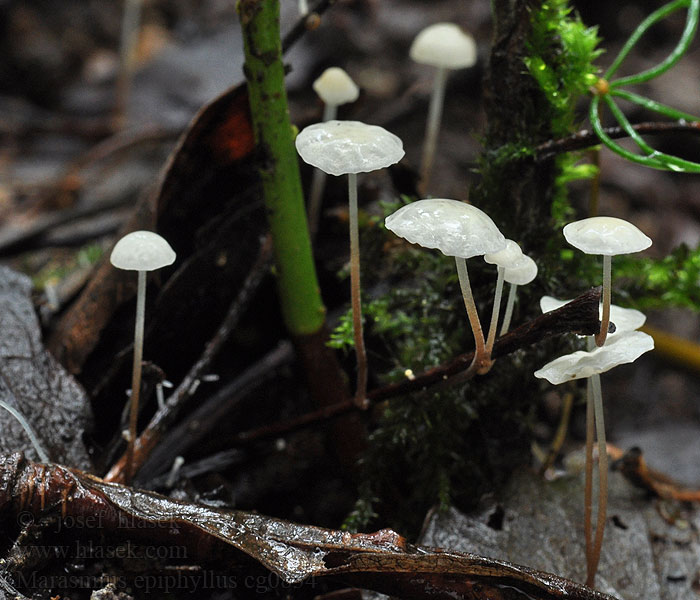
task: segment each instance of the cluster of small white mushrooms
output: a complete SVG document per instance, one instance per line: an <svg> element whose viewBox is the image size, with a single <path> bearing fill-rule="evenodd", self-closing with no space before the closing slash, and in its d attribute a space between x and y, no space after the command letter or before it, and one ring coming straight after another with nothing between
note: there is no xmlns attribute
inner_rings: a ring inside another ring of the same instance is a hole
<svg viewBox="0 0 700 600"><path fill-rule="evenodd" d="M451 199L436 199L420 200L407 204L385 219L386 228L410 242L428 248L438 249L444 254L455 258L459 281L465 306L475 341L475 352L473 361L463 376L469 376L475 371L487 369L490 364L490 350L485 341L483 331L473 297L469 280L466 259L501 252L508 253L506 239L488 215L473 205Z"/></svg>
<svg viewBox="0 0 700 600"><path fill-rule="evenodd" d="M313 89L324 103L324 110L322 121L324 122L336 119L338 106L355 101L359 96L359 88L345 71L338 67L329 67L312 84ZM308 203L308 219L310 232L313 239L317 233L323 194L325 186L326 174L323 170L316 168L313 174Z"/></svg>
<svg viewBox="0 0 700 600"><path fill-rule="evenodd" d="M357 191L357 174L385 168L399 161L404 155L402 141L396 136L380 127L356 121L331 120L323 123L318 123L307 127L298 134L295 144L298 152L304 161L331 175L348 175L349 189L350 268L351 276L351 298L355 346L357 361L357 382L355 394L356 403L360 406L366 406L367 366L362 329L362 319L360 289L360 260Z"/></svg>
<svg viewBox="0 0 700 600"><path fill-rule="evenodd" d="M170 265L175 261L176 255L166 240L156 233L149 231L134 231L121 238L113 248L110 258L112 265L120 269L138 271L137 288L137 298L134 345L129 424L126 461L126 478L128 483L132 476L132 462L139 410L139 397L140 393L145 313L146 279L146 273Z"/></svg>
<svg viewBox="0 0 700 600"><path fill-rule="evenodd" d="M506 240L506 247L498 252L484 255L484 260L488 263L497 265L497 279L491 320L486 344L487 352L490 356L495 341L504 280L511 284L503 324L500 335L504 335L508 330L511 318L518 285L524 285L531 282L536 277L538 269L536 263L529 257L523 253L519 245L512 240Z"/></svg>
<svg viewBox="0 0 700 600"><path fill-rule="evenodd" d="M632 224L621 219L610 217L593 217L568 224L564 229L564 235L570 244L588 254L602 254L604 258L603 297L600 309L601 321L600 332L593 338L588 338L588 351L579 351L557 358L534 373L536 377L543 378L556 385L581 378L587 378L588 387L584 514L587 567L587 585L593 585L602 546L607 505L607 453L600 374L621 364L630 363L654 347L653 337L636 330L643 325L646 317L639 311L621 308L611 304L611 257L618 254L638 252L652 244L651 240ZM595 536L592 531L592 505L593 441L594 428L597 436L598 456L599 492ZM545 297L540 302L543 313L554 310L567 302ZM609 332L611 320L615 327L614 332Z"/></svg>
<svg viewBox="0 0 700 600"><path fill-rule="evenodd" d="M429 109L420 170L420 186L423 193L427 192L439 132L445 93L448 71L470 67L476 63L477 51L474 39L453 23L437 23L422 30L414 40L409 52L411 58L416 62L436 67Z"/></svg>

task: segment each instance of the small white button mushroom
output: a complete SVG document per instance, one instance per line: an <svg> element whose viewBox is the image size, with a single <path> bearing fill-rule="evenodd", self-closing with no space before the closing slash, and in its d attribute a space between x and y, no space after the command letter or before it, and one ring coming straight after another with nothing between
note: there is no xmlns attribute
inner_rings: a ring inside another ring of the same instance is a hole
<svg viewBox="0 0 700 600"><path fill-rule="evenodd" d="M420 171L422 191L427 192L432 164L435 152L444 101L447 75L449 70L471 67L475 64L477 56L476 45L472 37L453 23L436 23L422 30L414 40L409 52L411 58L416 62L437 67L430 102Z"/></svg>
<svg viewBox="0 0 700 600"><path fill-rule="evenodd" d="M500 333L501 336L507 333L511 321L514 305L517 295L517 290L518 286L530 284L538 274L538 267L534 260L523 253L521 260L511 267L505 269L504 280L510 284L510 286L503 323Z"/></svg>
<svg viewBox="0 0 700 600"><path fill-rule="evenodd" d="M455 258L461 289L470 324L475 340L475 356L466 373L470 374L475 370L485 368L489 363L490 358L486 348L483 332L469 282L466 259L476 256L498 252L506 247L506 239L488 215L473 205L450 199L423 199L404 206L385 219L386 228L410 242L428 248L438 249L444 254Z"/></svg>
<svg viewBox="0 0 700 600"><path fill-rule="evenodd" d="M141 230L129 233L119 240L114 247L110 256L110 261L115 267L126 270L147 271L155 270L172 264L176 258L176 254L165 239L154 232Z"/></svg>
<svg viewBox="0 0 700 600"><path fill-rule="evenodd" d="M329 174L336 175L348 174L351 281L351 297L353 317L354 337L357 361L357 382L355 399L357 406L366 406L367 365L362 330L362 320L360 290L360 260L357 191L357 173L369 172L387 167L399 161L404 155L403 145L401 139L381 127L355 121L333 120L305 127L298 135L295 144L298 152L303 160Z"/></svg>
<svg viewBox="0 0 700 600"><path fill-rule="evenodd" d="M311 84L314 90L325 104L323 121L327 121L335 119L338 106L355 101L359 96L359 88L345 70L339 67L329 67Z"/></svg>
<svg viewBox="0 0 700 600"><path fill-rule="evenodd" d="M141 380L141 369L142 361L145 313L146 273L169 265L175 261L176 255L166 240L156 233L149 231L134 231L121 238L114 247L110 256L110 262L117 268L127 270L134 270L138 272L137 289L137 299L132 378L132 390L130 404L129 433L126 458L125 477L127 484L133 475L132 470L133 453L137 426Z"/></svg>
<svg viewBox="0 0 700 600"><path fill-rule="evenodd" d="M600 331L595 337L595 341L598 346L603 346L607 335L610 317L611 291L611 257L615 255L639 252L649 247L653 242L635 226L627 221L615 217L597 216L570 223L564 227L563 233L568 243L587 254L603 255L603 312Z"/></svg>
<svg viewBox="0 0 700 600"><path fill-rule="evenodd" d="M329 67L312 84L313 88L324 103L324 110L322 121L326 122L336 118L338 106L355 101L359 96L359 88L345 71L338 67ZM322 198L325 186L326 173L320 169L316 169L313 174L309 195L309 214L308 218L310 231L313 239L317 232Z"/></svg>

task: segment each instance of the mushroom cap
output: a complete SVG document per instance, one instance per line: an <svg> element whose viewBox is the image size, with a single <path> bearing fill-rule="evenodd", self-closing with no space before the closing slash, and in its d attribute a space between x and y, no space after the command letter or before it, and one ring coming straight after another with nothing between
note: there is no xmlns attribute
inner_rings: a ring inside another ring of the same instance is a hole
<svg viewBox="0 0 700 600"><path fill-rule="evenodd" d="M303 160L329 174L338 175L353 173L369 172L387 167L399 161L405 155L401 139L381 127L354 121L331 120L306 127L297 136L295 143L298 152Z"/></svg>
<svg viewBox="0 0 700 600"><path fill-rule="evenodd" d="M418 63L451 69L457 69L469 67L475 64L477 56L477 49L473 37L466 33L458 26L452 23L437 23L423 29L414 39L409 52L411 58Z"/></svg>
<svg viewBox="0 0 700 600"><path fill-rule="evenodd" d="M638 357L654 348L654 342L652 337L640 331L628 331L610 338L603 346L590 352L578 351L558 358L550 362L534 373L535 377L546 379L554 385L577 379L590 377L591 375L603 373L621 364L634 362Z"/></svg>
<svg viewBox="0 0 700 600"><path fill-rule="evenodd" d="M359 96L359 88L350 77L343 68L335 67L330 67L325 70L312 84L313 89L323 101L324 103L332 105L340 105L355 101Z"/></svg>
<svg viewBox="0 0 700 600"><path fill-rule="evenodd" d="M506 247L506 240L488 215L474 206L457 200L432 198L413 202L401 208L385 219L385 226L399 236L427 248L437 248L445 255L465 258L497 252Z"/></svg>
<svg viewBox="0 0 700 600"><path fill-rule="evenodd" d="M484 261L490 264L494 264L500 267L506 268L515 267L517 264L524 256L520 247L517 243L510 239L506 239L506 245L504 249L494 253L489 253L484 255Z"/></svg>
<svg viewBox="0 0 700 600"><path fill-rule="evenodd" d="M563 229L563 233L568 243L587 254L604 255L614 256L614 255L638 252L647 248L652 244L652 240L631 223L622 219L612 217L601 216L584 219L567 224Z"/></svg>
<svg viewBox="0 0 700 600"><path fill-rule="evenodd" d="M618 336L623 332L636 330L643 326L646 320L646 315L635 309L625 308L612 304L610 305L610 319L616 326L615 332L609 333L607 337L614 336ZM567 304L571 300L561 300L548 296L543 296L540 300L540 307L543 313L557 309ZM599 314L602 319L602 302L599 306Z"/></svg>
<svg viewBox="0 0 700 600"><path fill-rule="evenodd" d="M155 232L139 230L130 233L121 238L113 248L110 258L112 265L120 269L142 271L151 271L172 264L175 260L176 254L166 240Z"/></svg>
<svg viewBox="0 0 700 600"><path fill-rule="evenodd" d="M537 275L538 269L537 265L534 260L523 253L521 260L519 261L511 267L506 267L504 275L504 280L510 284L519 285L526 285L533 281Z"/></svg>

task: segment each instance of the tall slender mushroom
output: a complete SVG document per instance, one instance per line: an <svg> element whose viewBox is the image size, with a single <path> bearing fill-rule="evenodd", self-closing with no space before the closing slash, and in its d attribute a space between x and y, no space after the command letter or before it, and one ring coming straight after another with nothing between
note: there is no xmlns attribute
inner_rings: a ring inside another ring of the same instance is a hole
<svg viewBox="0 0 700 600"><path fill-rule="evenodd" d="M338 67L329 67L312 84L313 88L324 103L324 111L322 119L324 122L336 119L338 106L355 101L359 96L359 88L345 71ZM308 207L308 219L310 232L313 240L317 234L320 211L327 173L320 169L315 169L313 175L310 189Z"/></svg>
<svg viewBox="0 0 700 600"><path fill-rule="evenodd" d="M509 328L512 316L514 305L516 299L518 286L526 285L533 281L537 275L538 271L538 267L534 260L527 255L523 254L522 260L516 265L505 270L504 279L510 286L500 336L505 335Z"/></svg>
<svg viewBox="0 0 700 600"><path fill-rule="evenodd" d="M612 256L638 252L647 248L652 244L652 240L631 223L619 218L603 216L598 216L585 219L567 224L563 229L563 233L568 243L587 254L603 255L603 311L600 331L595 337L596 345L600 347L604 344L607 335L610 318L611 290L611 262Z"/></svg>
<svg viewBox="0 0 700 600"><path fill-rule="evenodd" d="M404 155L403 145L400 139L383 128L355 121L344 121L333 120L315 124L307 127L298 134L295 144L302 160L332 175L348 174L351 284L351 296L355 347L357 360L357 383L355 395L355 401L358 406L366 407L367 362L362 329L362 319L360 289L360 260L357 191L357 173L369 172L387 167L399 161Z"/></svg>
<svg viewBox="0 0 700 600"><path fill-rule="evenodd" d="M587 377L587 396L584 510L584 526L587 566L587 585L592 586L600 557L604 532L607 503L607 455L603 405L600 378L600 374L619 364L631 362L654 347L653 337L634 330L643 325L646 319L644 314L633 309L627 309L611 305L610 313L617 328L607 336L605 344L601 347L596 347L592 339L588 338L588 352L580 351L555 359L536 372L534 376L547 379L550 383L557 384L583 377ZM599 459L598 463L599 485L595 538L592 531L592 512L593 444L594 428L597 435ZM546 296L539 301L543 312L557 309L567 302ZM599 311L604 312L602 304Z"/></svg>
<svg viewBox="0 0 700 600"><path fill-rule="evenodd" d="M423 29L414 40L409 52L411 58L416 62L433 66L437 69L435 75L429 108L420 171L421 192L427 192L442 114L448 71L474 66L477 56L477 49L473 38L453 23L437 23Z"/></svg>
<svg viewBox="0 0 700 600"><path fill-rule="evenodd" d="M470 325L475 339L475 354L471 365L461 377L466 377L488 365L490 359L487 350L481 325L469 282L466 259L476 256L498 252L506 247L506 239L488 215L473 205L450 199L426 199L411 203L401 208L385 219L386 227L400 237L424 247L438 249L444 254L455 258L461 290Z"/></svg>
<svg viewBox="0 0 700 600"><path fill-rule="evenodd" d="M489 355L491 353L495 340L505 273L508 268L512 268L517 266L524 256L520 247L514 240L507 239L505 248L499 252L486 254L484 256L484 260L489 264L495 264L497 268L497 278L491 319L488 334L486 341L486 349Z"/></svg>
<svg viewBox="0 0 700 600"><path fill-rule="evenodd" d="M149 231L134 231L121 238L113 248L110 258L112 265L120 269L138 271L137 288L137 297L132 378L130 406L129 429L126 458L125 477L128 484L133 475L132 470L132 464L139 409L139 397L140 393L145 313L146 273L172 264L177 256L166 240L156 233Z"/></svg>

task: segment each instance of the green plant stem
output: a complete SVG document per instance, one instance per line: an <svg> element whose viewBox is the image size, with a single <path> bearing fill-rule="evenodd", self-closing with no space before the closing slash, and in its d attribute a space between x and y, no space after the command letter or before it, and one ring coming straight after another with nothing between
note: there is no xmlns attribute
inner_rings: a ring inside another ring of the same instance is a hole
<svg viewBox="0 0 700 600"><path fill-rule="evenodd" d="M603 77L609 80L627 55L647 30L656 23L681 8L688 7L688 13L684 30L677 45L669 55L659 64L640 73L618 79L609 84L613 87L642 83L661 75L675 65L686 52L694 36L697 29L700 10L700 0L675 0L657 10L647 17L635 30Z"/></svg>
<svg viewBox="0 0 700 600"><path fill-rule="evenodd" d="M145 311L146 283L146 271L138 271L136 310L132 376L129 421L129 438L127 442L125 474L125 483L129 484L133 476L133 467L134 445L136 440L138 419L142 369Z"/></svg>
<svg viewBox="0 0 700 600"><path fill-rule="evenodd" d="M653 160L661 165L661 168L687 172L700 172L700 164L682 159L654 149L636 132L624 114L615 103L610 95L605 95L604 100L618 122L644 153L648 154L644 158L648 160Z"/></svg>
<svg viewBox="0 0 700 600"><path fill-rule="evenodd" d="M589 109L589 119L596 134L602 143L615 153L632 162L661 170L667 170L667 167L662 163L649 156L641 156L626 149L612 139L605 131L600 120L598 108L600 103L600 96L594 96ZM629 131L625 130L629 136Z"/></svg>
<svg viewBox="0 0 700 600"><path fill-rule="evenodd" d="M700 120L700 117L679 110L656 101L626 90L618 89L610 90L610 96L614 97L618 97L668 117L674 120L695 122Z"/></svg>
<svg viewBox="0 0 700 600"><path fill-rule="evenodd" d="M361 407L366 406L367 370L367 361L364 343L361 300L360 269L359 229L358 220L357 187L357 177L356 173L349 173L348 178L349 211L350 255L351 289L351 302L352 308L354 341L357 363L357 381L355 395L356 404Z"/></svg>
<svg viewBox="0 0 700 600"><path fill-rule="evenodd" d="M257 148L261 154L258 164L270 229L273 240L278 292L285 324L292 335L311 335L321 330L325 320L325 309L322 302L311 250L296 152L293 141L293 132L288 112L279 31L279 2L275 0L239 0L238 9L243 31L245 58L244 70L247 78L251 113Z"/></svg>

